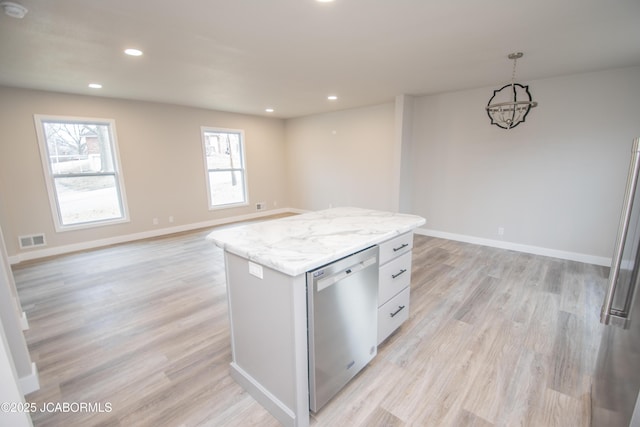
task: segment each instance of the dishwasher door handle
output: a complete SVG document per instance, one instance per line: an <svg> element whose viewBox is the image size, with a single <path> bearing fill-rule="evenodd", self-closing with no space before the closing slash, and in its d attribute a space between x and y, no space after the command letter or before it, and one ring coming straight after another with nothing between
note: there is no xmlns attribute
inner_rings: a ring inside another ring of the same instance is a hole
<svg viewBox="0 0 640 427"><path fill-rule="evenodd" d="M352 275L362 270L375 264L377 260L377 256L373 256L363 261L341 271L331 276L318 280L316 287L316 292L319 292L347 277Z"/></svg>

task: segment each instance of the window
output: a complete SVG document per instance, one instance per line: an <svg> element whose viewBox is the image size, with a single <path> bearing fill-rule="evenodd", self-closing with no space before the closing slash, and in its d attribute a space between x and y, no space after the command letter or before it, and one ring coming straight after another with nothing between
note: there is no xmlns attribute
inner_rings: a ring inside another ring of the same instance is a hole
<svg viewBox="0 0 640 427"><path fill-rule="evenodd" d="M246 184L246 174L243 145L244 136L243 131L239 130L207 128L203 127L202 134L209 198L209 205L211 209L243 205L247 205Z"/></svg>
<svg viewBox="0 0 640 427"><path fill-rule="evenodd" d="M42 116L35 115L36 128L49 196L57 230L60 231L128 221L122 178L120 171L115 131L115 124L113 120Z"/></svg>

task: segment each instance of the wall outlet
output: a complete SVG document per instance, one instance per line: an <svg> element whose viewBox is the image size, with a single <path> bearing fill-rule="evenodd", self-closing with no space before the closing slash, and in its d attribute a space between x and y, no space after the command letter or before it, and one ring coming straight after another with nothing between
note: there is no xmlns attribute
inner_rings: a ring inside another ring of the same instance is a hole
<svg viewBox="0 0 640 427"><path fill-rule="evenodd" d="M505 231L504 227L498 227L498 231L497 232L499 236L503 236Z"/></svg>
<svg viewBox="0 0 640 427"><path fill-rule="evenodd" d="M174 221L174 217L173 216L169 216L168 218L168 222L171 223L175 222Z"/></svg>
<svg viewBox="0 0 640 427"><path fill-rule="evenodd" d="M263 268L261 265L251 262L249 262L249 274L250 274L260 279L263 279Z"/></svg>
<svg viewBox="0 0 640 427"><path fill-rule="evenodd" d="M261 210L265 209L266 205L266 203L264 202L260 202L256 203L256 210Z"/></svg>
<svg viewBox="0 0 640 427"><path fill-rule="evenodd" d="M158 225L159 223L159 219L157 218L153 218L152 221L153 225Z"/></svg>

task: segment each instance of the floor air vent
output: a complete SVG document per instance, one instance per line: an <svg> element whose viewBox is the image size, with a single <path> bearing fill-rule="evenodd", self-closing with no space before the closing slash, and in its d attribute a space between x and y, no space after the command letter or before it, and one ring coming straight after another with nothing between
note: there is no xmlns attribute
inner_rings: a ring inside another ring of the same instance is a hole
<svg viewBox="0 0 640 427"><path fill-rule="evenodd" d="M36 235L19 236L19 241L21 249L46 245L45 237L44 234L34 234Z"/></svg>

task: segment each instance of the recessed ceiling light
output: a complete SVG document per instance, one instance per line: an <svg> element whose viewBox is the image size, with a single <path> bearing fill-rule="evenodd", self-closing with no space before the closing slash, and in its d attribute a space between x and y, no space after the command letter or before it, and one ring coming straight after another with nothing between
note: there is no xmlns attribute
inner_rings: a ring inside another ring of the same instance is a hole
<svg viewBox="0 0 640 427"><path fill-rule="evenodd" d="M324 3L329 3L335 1L333 0L316 0L317 2Z"/></svg>
<svg viewBox="0 0 640 427"><path fill-rule="evenodd" d="M124 50L124 53L130 56L140 56L144 53L141 50L133 48L129 48Z"/></svg>
<svg viewBox="0 0 640 427"><path fill-rule="evenodd" d="M13 2L5 1L1 1L0 5L3 9L5 14L9 16L14 18L21 19L25 17L28 11L28 9L21 5Z"/></svg>
<svg viewBox="0 0 640 427"><path fill-rule="evenodd" d="M331 101L334 101L338 99L339 98L335 95L331 95L327 96L327 99Z"/></svg>
<svg viewBox="0 0 640 427"><path fill-rule="evenodd" d="M98 83L91 83L87 86L90 88L95 89L101 89L102 87L102 85Z"/></svg>
<svg viewBox="0 0 640 427"><path fill-rule="evenodd" d="M268 113L273 113L274 111L274 109L272 108L267 108L264 110Z"/></svg>

